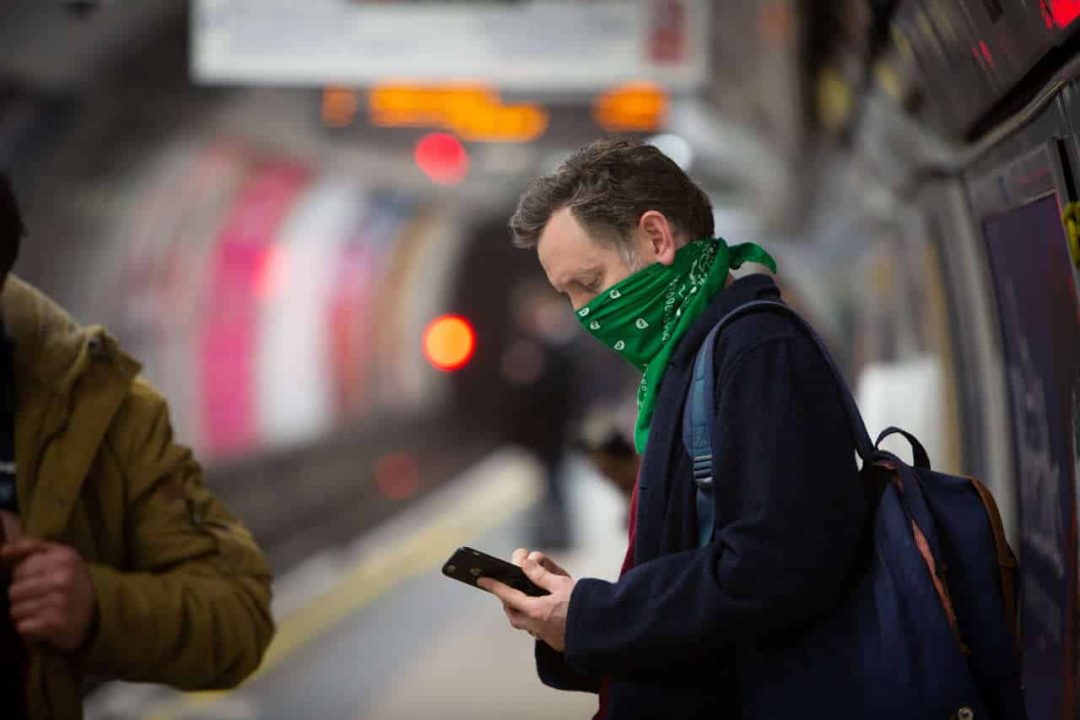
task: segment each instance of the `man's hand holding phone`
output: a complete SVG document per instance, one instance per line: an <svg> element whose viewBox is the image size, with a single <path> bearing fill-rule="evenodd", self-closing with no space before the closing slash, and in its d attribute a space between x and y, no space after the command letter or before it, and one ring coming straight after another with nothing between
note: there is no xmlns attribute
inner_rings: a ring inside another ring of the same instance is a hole
<svg viewBox="0 0 1080 720"><path fill-rule="evenodd" d="M477 580L477 585L498 597L503 603L504 611L513 627L526 631L535 638L541 640L560 653L565 650L565 640L567 613L571 595L576 582L567 572L542 552L519 549L512 554L512 562L520 567L532 582L551 594L538 597L531 597L522 592L490 578L482 577Z"/></svg>

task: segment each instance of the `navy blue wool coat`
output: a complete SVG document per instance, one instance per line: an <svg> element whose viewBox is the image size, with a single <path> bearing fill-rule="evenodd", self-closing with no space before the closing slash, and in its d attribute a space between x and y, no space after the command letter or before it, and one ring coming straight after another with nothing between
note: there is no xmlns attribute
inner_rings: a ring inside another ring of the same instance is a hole
<svg viewBox="0 0 1080 720"><path fill-rule="evenodd" d="M716 529L712 545L698 549L695 498L690 462L681 440L681 418L695 356L709 330L729 311L752 300L780 298L771 277L752 274L733 283L717 296L679 344L662 382L640 477L634 567L615 583L588 578L578 581L569 604L565 654L537 643L538 672L543 682L558 689L597 691L604 675L610 680L608 720L739 718L740 662L759 644L781 643L831 608L848 579L864 529L868 500L858 477L854 446L835 381L815 345L788 316L757 311L735 321L721 334L716 352L717 404L714 438Z"/></svg>

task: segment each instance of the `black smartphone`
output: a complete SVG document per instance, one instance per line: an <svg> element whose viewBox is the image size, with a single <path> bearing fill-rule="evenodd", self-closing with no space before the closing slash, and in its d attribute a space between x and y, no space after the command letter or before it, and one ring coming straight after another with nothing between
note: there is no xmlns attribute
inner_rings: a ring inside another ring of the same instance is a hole
<svg viewBox="0 0 1080 720"><path fill-rule="evenodd" d="M460 547L444 564L442 571L446 576L476 587L476 581L483 576L494 579L533 597L551 594L530 581L521 568L506 561L468 547Z"/></svg>

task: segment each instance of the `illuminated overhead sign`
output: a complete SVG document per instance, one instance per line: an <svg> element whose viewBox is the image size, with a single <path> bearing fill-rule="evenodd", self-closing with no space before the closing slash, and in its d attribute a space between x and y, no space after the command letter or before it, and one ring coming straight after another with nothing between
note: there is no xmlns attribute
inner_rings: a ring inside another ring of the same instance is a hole
<svg viewBox="0 0 1080 720"><path fill-rule="evenodd" d="M391 79L422 83L469 80L508 89L593 92L631 81L648 80L671 90L689 90L706 81L709 7L707 0L533 0L529 2L366 2L348 0L195 0L192 21L192 74L197 82L361 87Z"/></svg>
<svg viewBox="0 0 1080 720"><path fill-rule="evenodd" d="M372 124L387 127L440 127L453 131L464 140L481 141L525 142L536 139L546 131L549 123L548 113L538 106L531 104L504 105L494 90L474 85L426 86L396 84L375 86L368 92L368 110Z"/></svg>

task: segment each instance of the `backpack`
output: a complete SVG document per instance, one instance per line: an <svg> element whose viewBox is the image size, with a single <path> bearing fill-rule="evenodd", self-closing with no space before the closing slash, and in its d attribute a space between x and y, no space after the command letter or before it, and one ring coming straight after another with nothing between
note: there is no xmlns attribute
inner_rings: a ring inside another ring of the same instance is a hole
<svg viewBox="0 0 1080 720"><path fill-rule="evenodd" d="M1026 717L1021 682L1017 620L1016 559L1006 541L998 510L990 493L977 479L934 472L922 444L908 432L890 427L873 444L848 387L824 345L808 323L786 305L776 301L753 301L733 310L714 327L698 353L683 416L683 442L693 463L700 547L711 542L715 523L713 493L715 463L711 446L716 407L714 354L717 337L733 320L756 311L790 315L817 346L835 378L862 463L860 479L872 486L876 498L858 566L852 569L850 582L831 613L805 627L736 648L742 717L751 720L794 717L821 718L871 717L904 720L1018 720ZM913 466L879 447L883 439L896 433L913 446Z"/></svg>

